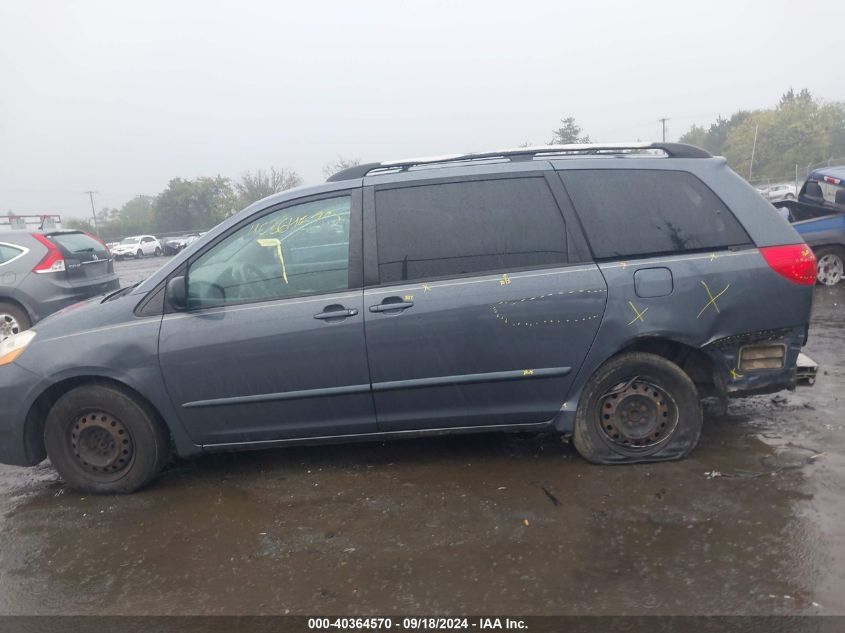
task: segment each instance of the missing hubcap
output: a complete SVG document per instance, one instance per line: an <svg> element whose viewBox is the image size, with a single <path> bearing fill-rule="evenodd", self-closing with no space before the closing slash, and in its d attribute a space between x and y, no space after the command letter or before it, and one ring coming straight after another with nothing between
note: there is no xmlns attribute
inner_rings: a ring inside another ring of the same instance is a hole
<svg viewBox="0 0 845 633"><path fill-rule="evenodd" d="M69 438L72 453L81 467L89 472L99 474L114 474L122 471L130 465L134 454L132 439L128 431L119 420L104 412L92 412L79 417L74 422L70 429Z"/></svg>
<svg viewBox="0 0 845 633"><path fill-rule="evenodd" d="M667 440L677 425L678 418L677 409L673 399L661 388L651 383L637 378L625 383L620 383L599 399L598 425L603 435L612 442L627 449L636 450L655 446Z"/></svg>

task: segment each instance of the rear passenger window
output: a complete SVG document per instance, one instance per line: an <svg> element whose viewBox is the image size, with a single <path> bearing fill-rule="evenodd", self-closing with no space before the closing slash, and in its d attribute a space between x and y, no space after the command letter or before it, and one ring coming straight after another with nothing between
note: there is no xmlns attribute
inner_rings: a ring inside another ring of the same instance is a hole
<svg viewBox="0 0 845 633"><path fill-rule="evenodd" d="M0 244L0 265L7 262L17 257L23 252L22 250L9 245L4 244Z"/></svg>
<svg viewBox="0 0 845 633"><path fill-rule="evenodd" d="M750 238L730 211L703 182L689 172L656 170L566 170L559 173L574 203L596 258L607 258L715 249L750 244Z"/></svg>
<svg viewBox="0 0 845 633"><path fill-rule="evenodd" d="M503 179L416 186L384 190L376 192L376 219L380 283L387 283L551 265L567 262L566 231L562 216L544 178L511 178Z"/></svg>

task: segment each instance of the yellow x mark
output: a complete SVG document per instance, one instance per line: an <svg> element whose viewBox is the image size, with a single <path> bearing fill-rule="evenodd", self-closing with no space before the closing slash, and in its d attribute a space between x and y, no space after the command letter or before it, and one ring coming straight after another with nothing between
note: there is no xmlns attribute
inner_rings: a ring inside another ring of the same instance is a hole
<svg viewBox="0 0 845 633"><path fill-rule="evenodd" d="M640 311L637 308L630 300L629 304L635 315L633 319L628 323L629 326L633 324L638 320L644 322L644 317L645 313L650 309L647 306L644 310Z"/></svg>
<svg viewBox="0 0 845 633"><path fill-rule="evenodd" d="M717 294L713 295L708 285L702 280L701 282L704 287L705 288L709 298L709 300L704 306L698 314L696 318L700 318L701 316L710 305L714 305L713 306L716 312L720 314L719 308L716 302L716 300L720 297L727 291L730 286L730 283L727 284L724 289Z"/></svg>

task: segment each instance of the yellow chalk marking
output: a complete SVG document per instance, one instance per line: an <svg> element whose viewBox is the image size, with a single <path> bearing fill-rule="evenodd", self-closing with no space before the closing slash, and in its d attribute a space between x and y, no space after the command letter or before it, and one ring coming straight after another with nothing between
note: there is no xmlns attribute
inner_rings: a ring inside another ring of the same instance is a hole
<svg viewBox="0 0 845 633"><path fill-rule="evenodd" d="M280 240L276 238L264 238L256 240L260 246L268 248L275 248L277 256L281 265L282 276L286 285L288 282L288 278L286 272L286 267Z"/></svg>
<svg viewBox="0 0 845 633"><path fill-rule="evenodd" d="M629 326L633 324L638 320L644 323L644 316L647 311L650 308L646 307L643 311L638 310L636 306L629 300L629 305L633 311L635 316L628 324Z"/></svg>
<svg viewBox="0 0 845 633"><path fill-rule="evenodd" d="M736 369L731 369L730 372L731 377L735 380L743 377L743 375L738 373Z"/></svg>
<svg viewBox="0 0 845 633"><path fill-rule="evenodd" d="M629 264L626 262L621 262L621 267L624 271L628 266Z"/></svg>
<svg viewBox="0 0 845 633"><path fill-rule="evenodd" d="M408 302L413 301L414 297L414 295L405 295L404 297L404 301Z"/></svg>
<svg viewBox="0 0 845 633"><path fill-rule="evenodd" d="M713 295L708 285L702 280L701 282L705 289L708 295L709 299L708 301L700 311L697 316L699 319L701 316L711 304L719 315L720 314L720 310L716 301L720 297L730 288L730 282L717 295Z"/></svg>
<svg viewBox="0 0 845 633"><path fill-rule="evenodd" d="M502 286L511 284L513 282L512 281L508 274L503 274L500 279L499 282Z"/></svg>
<svg viewBox="0 0 845 633"><path fill-rule="evenodd" d="M718 255L716 253L712 253L709 255L709 259L711 262L717 259Z"/></svg>
<svg viewBox="0 0 845 633"><path fill-rule="evenodd" d="M523 376L533 376L534 374L534 370L532 369L524 369L523 372Z"/></svg>
<svg viewBox="0 0 845 633"><path fill-rule="evenodd" d="M430 285L424 283L423 285L422 283L422 288L424 292L429 292L432 290Z"/></svg>

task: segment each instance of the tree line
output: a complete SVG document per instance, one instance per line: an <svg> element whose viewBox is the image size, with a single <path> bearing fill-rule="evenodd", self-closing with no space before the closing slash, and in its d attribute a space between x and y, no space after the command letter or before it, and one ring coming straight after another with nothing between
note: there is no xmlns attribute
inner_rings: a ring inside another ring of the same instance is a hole
<svg viewBox="0 0 845 633"><path fill-rule="evenodd" d="M137 234L151 234L156 235L205 231L254 202L274 194L302 185L304 179L293 169L271 167L267 170L247 171L235 180L220 175L191 179L175 178L170 180L166 188L157 195L138 195L118 208L106 208L96 213L97 227L92 220L70 218L63 223L65 227L97 233L104 239L110 241ZM325 166L323 171L326 176L360 163L357 159L341 158Z"/></svg>
<svg viewBox="0 0 845 633"><path fill-rule="evenodd" d="M798 178L803 178L810 167L833 160L845 161L845 102L825 102L816 98L806 89L796 92L790 88L781 98L778 104L771 108L748 111L740 110L725 118L720 116L707 127L694 125L678 140L702 147L715 155L724 156L735 171L749 180L775 179L792 180L798 165Z"/></svg>
<svg viewBox="0 0 845 633"><path fill-rule="evenodd" d="M803 177L809 167L836 159L845 164L845 102L823 102L805 89L796 92L790 88L774 107L754 110L739 110L726 118L721 116L707 126L693 125L679 138L680 142L693 144L726 158L729 165L742 176L752 180L793 178L798 165L799 177ZM295 170L272 168L245 173L237 180L220 176L191 179L173 178L159 195L138 195L118 209L104 209L97 214L97 229L103 238L111 240L142 233L163 234L206 230L248 205L267 196L301 185L304 181ZM593 141L572 116L561 119L559 126L551 131L550 144L587 143ZM340 158L322 169L326 177L345 168L359 164L358 159ZM65 222L66 227L94 232L91 221L72 219Z"/></svg>

